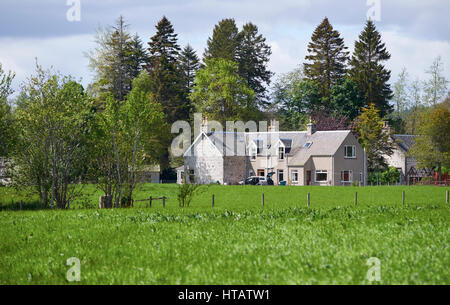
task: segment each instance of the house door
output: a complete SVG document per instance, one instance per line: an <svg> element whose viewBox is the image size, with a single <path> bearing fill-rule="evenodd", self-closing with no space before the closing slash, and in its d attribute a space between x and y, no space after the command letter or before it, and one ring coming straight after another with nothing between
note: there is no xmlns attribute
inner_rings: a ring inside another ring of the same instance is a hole
<svg viewBox="0 0 450 305"><path fill-rule="evenodd" d="M282 181L284 181L284 170L278 170L278 184Z"/></svg>
<svg viewBox="0 0 450 305"><path fill-rule="evenodd" d="M306 174L306 185L309 185L307 186L311 185L311 177L312 173L311 171L307 171Z"/></svg>

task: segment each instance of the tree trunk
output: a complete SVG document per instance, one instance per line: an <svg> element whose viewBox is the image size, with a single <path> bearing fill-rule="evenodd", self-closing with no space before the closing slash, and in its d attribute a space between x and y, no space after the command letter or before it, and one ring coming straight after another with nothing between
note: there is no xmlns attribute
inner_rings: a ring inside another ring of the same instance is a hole
<svg viewBox="0 0 450 305"><path fill-rule="evenodd" d="M113 144L115 152L116 158L116 165L118 181L119 192L120 198L119 202L121 203L122 202L123 194L121 182L120 167L120 162L118 149L116 139L116 135L114 130L113 140ZM116 200L116 207L118 207L119 203L118 204Z"/></svg>
<svg viewBox="0 0 450 305"><path fill-rule="evenodd" d="M136 124L135 141L133 151L132 161L132 165L131 169L129 185L130 187L129 196L129 200L131 201L134 188L135 170L136 156L138 144L139 134L139 125L137 122Z"/></svg>
<svg viewBox="0 0 450 305"><path fill-rule="evenodd" d="M54 206L56 182L56 164L54 148L53 146L53 153L52 170L52 184L51 189L52 187L51 202L51 207L53 210Z"/></svg>

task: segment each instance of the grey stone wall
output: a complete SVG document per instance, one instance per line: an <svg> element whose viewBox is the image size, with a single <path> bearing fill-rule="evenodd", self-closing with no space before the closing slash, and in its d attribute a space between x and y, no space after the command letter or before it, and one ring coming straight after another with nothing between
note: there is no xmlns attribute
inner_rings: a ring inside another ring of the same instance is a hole
<svg viewBox="0 0 450 305"><path fill-rule="evenodd" d="M237 185L240 181L244 181L246 177L246 161L248 157L242 156L230 156L224 158L224 182L229 185Z"/></svg>

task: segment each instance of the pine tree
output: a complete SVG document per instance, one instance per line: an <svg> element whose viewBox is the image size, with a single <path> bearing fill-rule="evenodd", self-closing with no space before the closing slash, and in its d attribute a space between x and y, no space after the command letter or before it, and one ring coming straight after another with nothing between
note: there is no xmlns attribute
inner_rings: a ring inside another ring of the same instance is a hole
<svg viewBox="0 0 450 305"><path fill-rule="evenodd" d="M183 85L186 92L191 93L194 82L196 73L200 66L199 59L194 49L188 44L182 51L179 58L179 67L183 81Z"/></svg>
<svg viewBox="0 0 450 305"><path fill-rule="evenodd" d="M140 72L143 70L144 66L149 60L149 56L146 49L145 49L141 40L137 33L136 33L128 43L127 58L128 56L128 67L130 78L134 79L139 76Z"/></svg>
<svg viewBox="0 0 450 305"><path fill-rule="evenodd" d="M149 50L151 58L150 62L161 59L161 57L165 57L168 63L176 63L179 54L180 48L176 41L178 41L177 34L174 33L173 27L170 21L164 16L163 16L156 26L157 32L151 39L151 42L149 42Z"/></svg>
<svg viewBox="0 0 450 305"><path fill-rule="evenodd" d="M269 71L267 66L270 59L271 51L271 47L266 43L266 39L260 34L258 34L258 27L252 23L248 23L243 26L243 29L240 34L241 40L238 49L238 53L239 73L242 78L246 80L248 86L255 92L258 104L261 107L267 107L269 103L267 94L266 93L266 86L269 86L273 73Z"/></svg>
<svg viewBox="0 0 450 305"><path fill-rule="evenodd" d="M131 89L133 77L129 74L129 60L131 36L127 30L128 26L125 22L124 18L120 16L115 25L110 27L105 30L100 30L97 34L96 39L97 47L88 54L91 69L96 72L96 81L94 85L97 94L111 93L118 102L123 101L125 97Z"/></svg>
<svg viewBox="0 0 450 305"><path fill-rule="evenodd" d="M112 68L117 72L113 80L113 86L116 92L116 97L120 102L124 99L126 95L131 89L132 79L127 75L128 69L127 65L128 61L129 46L130 36L127 30L128 26L125 22L123 16L120 16L116 25L113 27L113 31L110 42L110 46L113 50L112 56L116 57L116 61Z"/></svg>
<svg viewBox="0 0 450 305"><path fill-rule="evenodd" d="M310 80L315 81L319 84L322 97L327 98L329 97L332 86L338 83L346 74L346 65L349 58L349 52L346 51L348 47L345 47L343 38L340 37L340 33L334 29L326 17L319 26L315 30L312 36L311 41L308 46L308 55L304 58L308 61L304 65L304 72L306 77Z"/></svg>
<svg viewBox="0 0 450 305"><path fill-rule="evenodd" d="M204 53L204 60L212 58L221 58L233 61L236 61L237 57L237 53L240 42L240 35L234 19L223 19L214 28L212 37L209 38L207 42L207 47Z"/></svg>
<svg viewBox="0 0 450 305"><path fill-rule="evenodd" d="M381 36L377 30L373 22L369 19L364 30L359 36L359 40L355 42L355 49L350 63L351 67L349 73L352 79L357 83L359 88L363 94L368 103L374 103L377 109L379 109L382 117L392 112L392 107L388 102L393 96L391 88L388 82L392 73L384 67L383 62L389 60L391 56L386 49L385 45L381 40Z"/></svg>
<svg viewBox="0 0 450 305"><path fill-rule="evenodd" d="M161 104L167 119L167 124L171 124L179 120L187 120L189 116L190 105L186 102L185 93L183 90L183 86L178 67L178 60L180 49L177 38L172 25L164 15L155 27L157 31L149 43L149 51L150 55L146 69L149 75L149 91L152 99L156 102ZM162 154L160 161L160 165L163 170L169 168L169 152L167 148ZM171 135L169 135L163 140L166 147L170 147Z"/></svg>
<svg viewBox="0 0 450 305"><path fill-rule="evenodd" d="M178 120L183 120L188 118L188 107L183 100L183 90L180 75L178 68L178 59L180 48L177 43L177 34L174 33L173 27L169 20L164 16L158 23L156 27L157 32L151 39L149 43L149 51L150 55L146 69L149 74L151 82L151 93L157 102L162 104L169 123L172 123Z"/></svg>

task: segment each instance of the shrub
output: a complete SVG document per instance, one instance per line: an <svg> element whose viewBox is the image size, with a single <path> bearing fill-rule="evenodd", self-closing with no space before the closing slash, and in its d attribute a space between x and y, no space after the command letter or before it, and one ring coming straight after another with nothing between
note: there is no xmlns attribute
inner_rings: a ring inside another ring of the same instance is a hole
<svg viewBox="0 0 450 305"><path fill-rule="evenodd" d="M379 184L396 183L400 181L400 173L398 169L394 167L389 167L389 169L382 172L373 172L369 173L368 182L370 184L376 184L377 182L377 173L378 175L378 180Z"/></svg>
<svg viewBox="0 0 450 305"><path fill-rule="evenodd" d="M180 207L189 207L192 200L196 192L199 188L200 186L197 184L191 184L183 183L185 184L180 184L178 188L178 192L177 197L179 204Z"/></svg>

